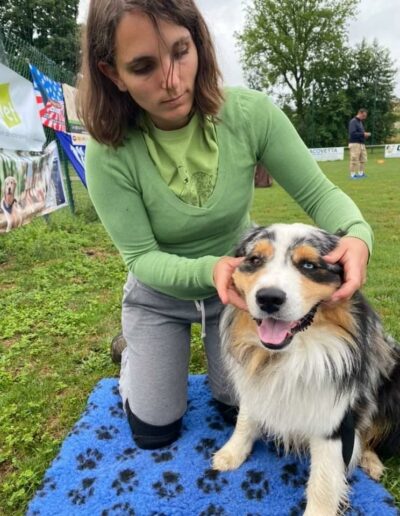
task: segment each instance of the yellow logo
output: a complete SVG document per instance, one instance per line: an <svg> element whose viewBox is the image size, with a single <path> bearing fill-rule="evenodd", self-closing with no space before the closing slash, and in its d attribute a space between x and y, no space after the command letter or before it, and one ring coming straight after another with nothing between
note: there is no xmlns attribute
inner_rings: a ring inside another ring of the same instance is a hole
<svg viewBox="0 0 400 516"><path fill-rule="evenodd" d="M2 83L0 86L0 117L4 122L9 129L21 123L21 120L19 116L12 103L9 90L10 83Z"/></svg>

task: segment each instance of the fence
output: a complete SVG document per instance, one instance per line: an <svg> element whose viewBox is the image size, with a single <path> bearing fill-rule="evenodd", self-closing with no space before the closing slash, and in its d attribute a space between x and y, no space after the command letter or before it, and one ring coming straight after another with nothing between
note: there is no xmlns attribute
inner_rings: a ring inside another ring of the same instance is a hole
<svg viewBox="0 0 400 516"><path fill-rule="evenodd" d="M0 61L18 74L31 81L31 76L29 68L29 62L42 72L55 81L71 85L75 85L75 75L70 71L65 69L58 65L37 49L20 38L0 28ZM58 149L68 193L70 208L74 213L74 202L67 158L61 147L57 142ZM47 143L56 139L54 131L44 126Z"/></svg>

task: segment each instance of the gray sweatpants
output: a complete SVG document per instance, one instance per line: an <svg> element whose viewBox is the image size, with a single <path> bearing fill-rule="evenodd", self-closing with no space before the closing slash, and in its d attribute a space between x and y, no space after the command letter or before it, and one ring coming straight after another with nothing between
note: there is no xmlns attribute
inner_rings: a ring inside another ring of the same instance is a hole
<svg viewBox="0 0 400 516"><path fill-rule="evenodd" d="M203 319L205 334L204 342L208 366L208 381L213 397L218 400L230 405L235 404L233 392L224 370L220 354L219 319L223 307L217 295L206 299L202 303L182 300L160 293L142 283L130 273L125 285L122 306L122 329L127 346L122 355L120 382L120 391L124 408L127 398L131 410L139 419L146 423L159 426L170 424L182 417L187 408L187 384L190 355L190 337L191 323L202 322L201 305L205 315Z"/></svg>

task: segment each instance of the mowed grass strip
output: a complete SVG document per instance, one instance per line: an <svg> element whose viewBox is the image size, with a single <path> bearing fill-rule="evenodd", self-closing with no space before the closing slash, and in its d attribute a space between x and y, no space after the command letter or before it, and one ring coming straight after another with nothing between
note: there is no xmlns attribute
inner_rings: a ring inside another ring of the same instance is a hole
<svg viewBox="0 0 400 516"><path fill-rule="evenodd" d="M78 181L73 181L77 212L73 217L67 208L53 214L46 221L43 217L20 229L0 237L0 514L11 515L24 514L27 504L39 486L45 471L58 452L60 445L84 409L88 395L101 378L118 375L118 368L109 360L109 342L120 329L120 301L126 273L124 265L94 213L85 190ZM388 331L400 341L400 293L396 281L400 276L400 209L400 159L383 160L381 152L370 153L366 179L353 181L348 178L348 161L320 163L328 177L354 199L375 231L375 248L369 267L368 282L363 290L381 316ZM253 218L259 224L278 222L310 222L307 216L275 182L273 187L254 191ZM392 492L400 508L400 461L396 458L388 461L383 484ZM193 328L191 373L202 373L207 370L198 327Z"/></svg>

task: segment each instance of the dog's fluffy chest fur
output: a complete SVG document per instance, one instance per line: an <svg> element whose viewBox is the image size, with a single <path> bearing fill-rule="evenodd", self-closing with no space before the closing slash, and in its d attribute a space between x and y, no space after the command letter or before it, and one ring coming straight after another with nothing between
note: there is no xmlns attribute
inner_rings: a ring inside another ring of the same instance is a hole
<svg viewBox="0 0 400 516"><path fill-rule="evenodd" d="M240 404L247 407L248 415L258 423L268 433L277 437L297 441L313 435L330 435L338 428L351 401L352 395L351 389L345 389L338 395L338 380L349 374L348 368L352 361L348 348L335 336L319 328L317 332L312 330L296 336L290 351L271 357L271 361L259 366L255 373L246 368L246 364L237 362L234 356L230 356L230 370L240 398Z"/></svg>

